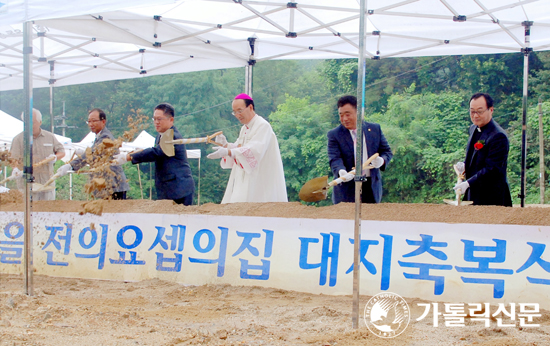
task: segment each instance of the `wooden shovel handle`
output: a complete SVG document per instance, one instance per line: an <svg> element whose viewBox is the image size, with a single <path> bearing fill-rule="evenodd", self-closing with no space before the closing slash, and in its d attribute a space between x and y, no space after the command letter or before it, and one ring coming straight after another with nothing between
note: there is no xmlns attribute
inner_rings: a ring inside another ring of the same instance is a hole
<svg viewBox="0 0 550 346"><path fill-rule="evenodd" d="M459 171L456 165L456 163L453 167L456 173L458 181L458 183L460 183L465 180L465 172L461 173Z"/></svg>
<svg viewBox="0 0 550 346"><path fill-rule="evenodd" d="M0 180L0 185L3 184L8 181L15 179L16 177L12 175L10 175L10 176L6 178L1 181Z"/></svg>
<svg viewBox="0 0 550 346"><path fill-rule="evenodd" d="M33 164L33 167L36 168L44 165L54 160L54 158L53 157L49 157L42 160L35 164Z"/></svg>
<svg viewBox="0 0 550 346"><path fill-rule="evenodd" d="M197 138L181 139L177 139L169 141L166 141L167 144L185 144L200 143L205 142L211 144L215 144L221 147L223 147L223 145L219 143L212 140L212 138L214 138L218 135L224 134L223 133L223 131L219 131L211 135L204 137Z"/></svg>

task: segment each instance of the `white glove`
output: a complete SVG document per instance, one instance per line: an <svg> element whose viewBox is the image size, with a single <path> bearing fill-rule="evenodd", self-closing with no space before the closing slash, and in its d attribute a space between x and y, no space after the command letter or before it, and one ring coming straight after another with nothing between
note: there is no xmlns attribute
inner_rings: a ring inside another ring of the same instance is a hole
<svg viewBox="0 0 550 346"><path fill-rule="evenodd" d="M86 152L85 148L75 147L74 146L75 153L77 156L82 157L85 153Z"/></svg>
<svg viewBox="0 0 550 346"><path fill-rule="evenodd" d="M215 137L214 141L223 146L227 145L228 143L227 139L226 138L223 134L220 134Z"/></svg>
<svg viewBox="0 0 550 346"><path fill-rule="evenodd" d="M453 189L457 192L461 194L464 194L469 187L469 185L468 181L464 181L464 182L459 183L455 185Z"/></svg>
<svg viewBox="0 0 550 346"><path fill-rule="evenodd" d="M49 162L52 166L57 160L57 156L55 154L51 154L46 158L48 159L53 158L53 160Z"/></svg>
<svg viewBox="0 0 550 346"><path fill-rule="evenodd" d="M339 169L339 175L340 179L344 182L346 182L350 181L354 179L355 175L347 172L345 169L341 169L340 171Z"/></svg>
<svg viewBox="0 0 550 346"><path fill-rule="evenodd" d="M377 169L383 166L384 162L385 162L383 158L379 156L375 158L370 164L372 167Z"/></svg>
<svg viewBox="0 0 550 346"><path fill-rule="evenodd" d="M229 151L227 148L219 147L213 147L216 151L207 155L207 158L212 159L218 159L223 157L228 156Z"/></svg>
<svg viewBox="0 0 550 346"><path fill-rule="evenodd" d="M60 167L59 167L56 173L59 176L65 176L71 169L72 171L72 166L68 163L64 165Z"/></svg>
<svg viewBox="0 0 550 346"><path fill-rule="evenodd" d="M113 156L114 160L116 163L116 165L122 165L127 162L127 154L123 153L120 153Z"/></svg>
<svg viewBox="0 0 550 346"><path fill-rule="evenodd" d="M465 166L464 162L457 162L456 165L455 165L459 173L459 174L463 174L465 171Z"/></svg>
<svg viewBox="0 0 550 346"><path fill-rule="evenodd" d="M21 178L23 174L23 172L19 169L16 167L12 170L11 176L17 179Z"/></svg>

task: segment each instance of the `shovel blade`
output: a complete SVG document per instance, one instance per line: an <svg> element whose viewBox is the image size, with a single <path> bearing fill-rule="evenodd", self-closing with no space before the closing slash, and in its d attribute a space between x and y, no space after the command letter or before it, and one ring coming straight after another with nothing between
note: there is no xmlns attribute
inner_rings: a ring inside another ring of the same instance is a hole
<svg viewBox="0 0 550 346"><path fill-rule="evenodd" d="M315 202L323 200L327 198L328 176L323 176L325 177L320 177L312 179L305 183L301 189L299 193L299 197L302 201L309 202Z"/></svg>
<svg viewBox="0 0 550 346"><path fill-rule="evenodd" d="M173 157L175 154L174 144L169 142L174 140L174 134L173 129L169 129L161 136L160 141L160 146L164 154L169 157Z"/></svg>

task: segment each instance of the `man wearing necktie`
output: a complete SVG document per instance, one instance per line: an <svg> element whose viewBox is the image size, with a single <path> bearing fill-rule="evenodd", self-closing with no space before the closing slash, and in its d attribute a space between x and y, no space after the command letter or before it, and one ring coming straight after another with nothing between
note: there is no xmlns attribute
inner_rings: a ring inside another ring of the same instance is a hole
<svg viewBox="0 0 550 346"><path fill-rule="evenodd" d="M145 162L155 162L155 184L157 195L157 199L171 199L176 203L188 206L193 204L193 198L195 186L190 167L187 158L186 148L184 144L174 145L175 155L170 157L164 153L159 144L162 134L171 129L173 130L173 140L184 138L174 125L175 113L174 107L168 103L161 103L155 107L153 115L154 126L158 133L155 143L155 146L133 154L119 155L116 159L120 165L129 160L134 164Z"/></svg>
<svg viewBox="0 0 550 346"><path fill-rule="evenodd" d="M344 182L334 187L332 199L334 204L342 202L355 202L355 188L354 175L347 173L355 167L355 152L357 116L357 100L355 96L348 95L340 98L337 104L341 125L328 132L328 154L330 166L335 179L340 177ZM362 162L364 162L371 156L378 152L379 156L371 164L373 168L364 170L363 174L366 178L362 185L362 203L380 203L382 196L382 181L380 171L385 170L393 155L390 147L382 132L379 124L362 121L363 144L362 149Z"/></svg>
<svg viewBox="0 0 550 346"><path fill-rule="evenodd" d="M465 172L465 181L455 185L454 190L460 189L465 196L464 200L473 201L475 205L489 205L512 206L510 191L506 176L509 143L506 132L491 118L494 110L492 97L485 93L475 93L470 100L470 117L473 124L469 128L470 135L467 146L465 162L457 162L458 171Z"/></svg>

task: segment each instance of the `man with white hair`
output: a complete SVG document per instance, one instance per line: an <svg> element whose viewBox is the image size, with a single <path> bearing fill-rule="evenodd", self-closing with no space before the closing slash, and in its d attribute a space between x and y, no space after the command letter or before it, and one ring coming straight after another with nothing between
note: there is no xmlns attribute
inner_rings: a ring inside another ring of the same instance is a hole
<svg viewBox="0 0 550 346"><path fill-rule="evenodd" d="M42 115L40 111L33 108L32 119L33 117L33 165L47 158L52 159L46 164L33 168L34 183L44 184L53 174L54 163L65 156L65 151L63 145L56 139L55 135L48 131L41 129L42 119ZM12 175L22 177L22 167L24 148L24 131L15 136L12 142L10 152L12 158L18 161L18 164L13 166ZM33 192L32 200L55 200L55 189L39 192ZM18 188L22 188L23 184L22 179L17 179ZM55 182L51 185L55 187Z"/></svg>
<svg viewBox="0 0 550 346"><path fill-rule="evenodd" d="M219 135L214 140L223 147L213 147L216 151L206 156L210 159L220 159L220 166L224 169L231 169L230 177L221 203L252 202L284 202L288 201L282 160L276 135L268 121L256 114L254 100L248 95L243 93L236 96L232 103L233 114L243 126L235 143L228 143L224 135Z"/></svg>

